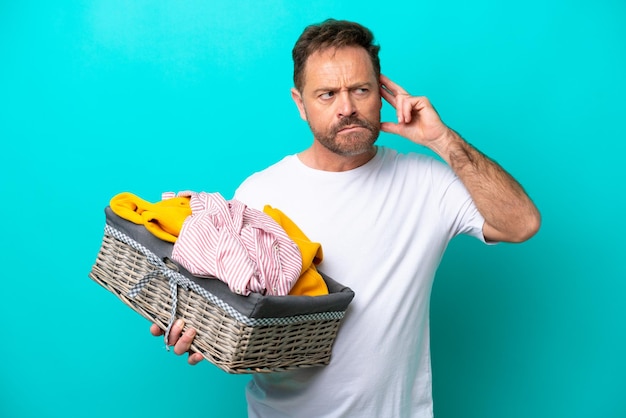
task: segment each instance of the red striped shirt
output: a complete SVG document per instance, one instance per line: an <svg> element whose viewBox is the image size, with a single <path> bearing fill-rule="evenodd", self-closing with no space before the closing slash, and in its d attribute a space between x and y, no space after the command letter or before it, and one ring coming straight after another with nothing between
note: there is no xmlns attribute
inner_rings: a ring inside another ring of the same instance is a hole
<svg viewBox="0 0 626 418"><path fill-rule="evenodd" d="M190 196L190 205L192 213L184 222L178 238L174 244L172 258L194 275L201 277L216 277L228 284L231 291L238 294L247 295L252 292L270 295L287 295L299 277L302 266L302 257L300 251L281 226L268 215L258 210L248 207L242 202L235 200L226 201L219 193L198 193L186 191L178 193L178 196ZM173 193L164 193L163 198L174 197Z"/></svg>

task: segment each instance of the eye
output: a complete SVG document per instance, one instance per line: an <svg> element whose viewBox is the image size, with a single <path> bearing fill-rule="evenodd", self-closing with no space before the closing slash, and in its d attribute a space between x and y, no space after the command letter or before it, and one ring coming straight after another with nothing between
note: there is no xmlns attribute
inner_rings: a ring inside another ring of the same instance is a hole
<svg viewBox="0 0 626 418"><path fill-rule="evenodd" d="M355 94L359 96L363 96L367 94L369 91L369 89L364 87L360 88L356 88L354 91Z"/></svg>
<svg viewBox="0 0 626 418"><path fill-rule="evenodd" d="M322 93L319 97L323 100L330 100L335 95L334 92L330 91L328 92Z"/></svg>

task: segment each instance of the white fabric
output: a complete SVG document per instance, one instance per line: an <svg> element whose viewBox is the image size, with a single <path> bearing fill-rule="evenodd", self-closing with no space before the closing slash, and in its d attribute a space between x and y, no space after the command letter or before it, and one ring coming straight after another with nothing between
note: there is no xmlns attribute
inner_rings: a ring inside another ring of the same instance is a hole
<svg viewBox="0 0 626 418"><path fill-rule="evenodd" d="M449 240L459 233L466 233L483 240L482 229L484 220L475 207L463 185L446 165L429 157L417 154L400 154L393 150L379 147L376 157L359 168L345 172L325 172L306 167L295 155L287 157L264 171L254 174L239 187L234 198L261 209L265 203L281 209L314 241L322 244L325 256L319 270L355 290L355 297L346 314L333 347L331 362L328 366L279 373L255 375L247 388L248 409L250 417L431 417L433 413L429 337L429 301L434 275Z"/></svg>

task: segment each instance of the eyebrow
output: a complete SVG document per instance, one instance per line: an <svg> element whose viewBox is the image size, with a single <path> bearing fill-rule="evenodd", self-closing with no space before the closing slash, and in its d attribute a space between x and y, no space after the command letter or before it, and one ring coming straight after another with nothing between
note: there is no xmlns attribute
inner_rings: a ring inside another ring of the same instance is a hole
<svg viewBox="0 0 626 418"><path fill-rule="evenodd" d="M353 90L357 88L365 87L372 88L373 84L372 82L367 81L365 82L360 82L347 86L348 91L349 90ZM317 95L318 94L322 92L333 91L335 91L339 89L335 87L321 87L314 90L313 93Z"/></svg>

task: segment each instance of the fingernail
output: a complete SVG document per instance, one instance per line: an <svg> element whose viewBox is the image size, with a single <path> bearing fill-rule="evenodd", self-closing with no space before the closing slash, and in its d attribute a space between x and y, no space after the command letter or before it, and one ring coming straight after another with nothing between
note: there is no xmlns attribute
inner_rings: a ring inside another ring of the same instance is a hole
<svg viewBox="0 0 626 418"><path fill-rule="evenodd" d="M176 326L182 329L184 325L184 321L181 319L177 319L175 323Z"/></svg>

